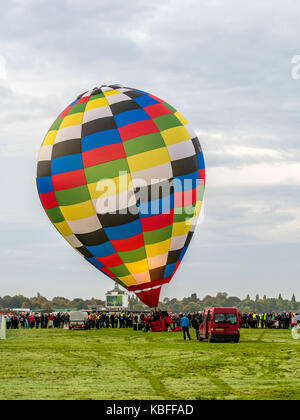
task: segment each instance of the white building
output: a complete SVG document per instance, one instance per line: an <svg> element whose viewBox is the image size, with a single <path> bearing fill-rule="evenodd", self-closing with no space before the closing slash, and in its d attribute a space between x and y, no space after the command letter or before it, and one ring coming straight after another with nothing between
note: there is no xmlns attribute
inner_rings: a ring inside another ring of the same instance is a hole
<svg viewBox="0 0 300 420"><path fill-rule="evenodd" d="M119 289L119 286L116 284L115 288L113 290L109 291L105 294L106 298L106 309L109 310L118 310L127 309L129 305L129 297L127 293Z"/></svg>

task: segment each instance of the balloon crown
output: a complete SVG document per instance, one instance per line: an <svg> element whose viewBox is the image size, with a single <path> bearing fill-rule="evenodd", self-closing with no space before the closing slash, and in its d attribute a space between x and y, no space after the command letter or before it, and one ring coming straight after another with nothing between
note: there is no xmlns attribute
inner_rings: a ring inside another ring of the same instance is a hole
<svg viewBox="0 0 300 420"><path fill-rule="evenodd" d="M121 88L123 86L120 84L114 84L110 85L101 85L98 87L94 87L92 90L91 96L94 95L101 93L102 93L102 88L106 87L110 88L115 89ZM88 91L85 91L76 98L77 100L82 98Z"/></svg>

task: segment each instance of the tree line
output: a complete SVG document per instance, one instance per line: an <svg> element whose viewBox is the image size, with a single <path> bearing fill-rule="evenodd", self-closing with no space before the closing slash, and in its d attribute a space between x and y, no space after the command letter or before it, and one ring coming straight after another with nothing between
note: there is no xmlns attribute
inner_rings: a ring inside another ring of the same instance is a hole
<svg viewBox="0 0 300 420"><path fill-rule="evenodd" d="M228 294L219 292L215 297L208 295L202 299L198 298L197 294L193 293L190 297L184 297L183 299L179 300L175 298L171 299L166 296L160 304L160 309L172 312L197 312L202 310L207 307L237 307L240 312L256 312L260 313L267 312L281 312L285 311L290 312L294 312L300 310L300 302L297 302L295 295L293 294L291 300L283 299L281 294L279 294L278 298L268 298L265 294L261 299L258 293L252 301L249 293L244 300L237 297L228 296ZM142 309L142 306L137 298L131 298L130 301L131 307L135 309Z"/></svg>
<svg viewBox="0 0 300 420"><path fill-rule="evenodd" d="M175 298L171 299L167 297L162 300L159 305L160 309L172 312L197 312L202 310L207 307L237 307L240 312L282 312L284 311L293 312L300 310L300 301L298 303L294 294L290 300L284 299L280 293L278 298L267 298L266 294L262 298L257 294L253 300L248 294L244 300L237 297L228 296L228 294L219 292L215 297L208 295L201 300L196 293L192 293L190 297L185 297L181 300ZM0 308L4 309L11 308L26 308L49 311L56 309L86 309L100 307L105 307L105 301L96 298L86 299L77 298L72 300L62 297L55 297L49 300L38 293L35 297L28 298L22 295L0 297ZM129 300L129 308L132 310L142 310L147 308L135 296L131 296Z"/></svg>
<svg viewBox="0 0 300 420"><path fill-rule="evenodd" d="M8 296L0 297L0 308L4 309L11 308L27 308L32 310L37 309L48 311L52 311L55 309L78 309L78 310L91 308L94 307L105 307L105 301L94 298L89 299L85 300L80 298L78 298L71 300L64 297L54 297L53 299L49 300L38 293L35 297L28 298L22 295L17 295L12 297Z"/></svg>

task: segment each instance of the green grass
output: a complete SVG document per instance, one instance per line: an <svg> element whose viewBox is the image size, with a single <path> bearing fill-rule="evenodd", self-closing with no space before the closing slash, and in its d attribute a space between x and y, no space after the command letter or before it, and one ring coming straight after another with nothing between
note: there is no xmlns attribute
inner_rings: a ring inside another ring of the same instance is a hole
<svg viewBox="0 0 300 420"><path fill-rule="evenodd" d="M146 399L300 399L300 340L293 340L290 331L272 330L243 330L240 344L197 342L193 330L193 341L184 342L181 333L146 333L129 330L103 330L97 331L34 330L7 331L7 341L0 341L0 399Z"/></svg>

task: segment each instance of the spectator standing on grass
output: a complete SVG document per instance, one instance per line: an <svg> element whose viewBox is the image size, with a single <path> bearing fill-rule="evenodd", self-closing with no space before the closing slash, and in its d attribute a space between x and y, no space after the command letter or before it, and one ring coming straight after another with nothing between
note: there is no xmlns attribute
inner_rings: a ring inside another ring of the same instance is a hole
<svg viewBox="0 0 300 420"><path fill-rule="evenodd" d="M283 327L284 329L288 329L289 325L289 321L287 313L284 312L283 315Z"/></svg>
<svg viewBox="0 0 300 420"><path fill-rule="evenodd" d="M273 311L272 316L271 320L272 318L272 328L275 328L275 314Z"/></svg>
<svg viewBox="0 0 300 420"><path fill-rule="evenodd" d="M63 328L64 327L68 328L70 321L70 316L68 312L66 315L65 313L64 322Z"/></svg>
<svg viewBox="0 0 300 420"><path fill-rule="evenodd" d="M110 318L108 314L105 316L105 322L106 328L109 328L110 322Z"/></svg>
<svg viewBox="0 0 300 420"><path fill-rule="evenodd" d="M258 315L255 313L253 313L252 318L252 324L253 328L257 328L258 326Z"/></svg>
<svg viewBox="0 0 300 420"><path fill-rule="evenodd" d="M269 315L269 320L268 325L269 323L269 328L273 328L273 320L274 314L272 313L270 314Z"/></svg>
<svg viewBox="0 0 300 420"><path fill-rule="evenodd" d="M181 312L180 314L176 314L176 327L180 327L180 321L182 317L182 316Z"/></svg>
<svg viewBox="0 0 300 420"><path fill-rule="evenodd" d="M130 327L129 326L130 320L130 316L128 312L126 312L125 315L124 319L125 327L126 328Z"/></svg>
<svg viewBox="0 0 300 420"><path fill-rule="evenodd" d="M253 314L251 313L249 313L247 320L248 328L253 328Z"/></svg>
<svg viewBox="0 0 300 420"><path fill-rule="evenodd" d="M54 313L52 314L53 318L53 328L56 328L57 326L57 314Z"/></svg>
<svg viewBox="0 0 300 420"><path fill-rule="evenodd" d="M54 317L53 314L50 314L48 318L48 324L49 328L53 328L53 321Z"/></svg>
<svg viewBox="0 0 300 420"><path fill-rule="evenodd" d="M100 328L105 328L105 315L106 314L102 313L100 319Z"/></svg>
<svg viewBox="0 0 300 420"><path fill-rule="evenodd" d="M242 320L241 324L242 328L248 328L248 317L247 313L243 313L241 319Z"/></svg>
<svg viewBox="0 0 300 420"><path fill-rule="evenodd" d="M184 340L186 340L186 334L190 341L191 339L189 332L189 328L190 324L189 320L187 316L183 315L180 320L180 325L182 329L183 333Z"/></svg>
<svg viewBox="0 0 300 420"><path fill-rule="evenodd" d="M144 327L144 318L145 316L143 312L142 311L139 317L139 322L141 325L143 329Z"/></svg>
<svg viewBox="0 0 300 420"><path fill-rule="evenodd" d="M12 325L13 329L18 329L19 327L19 318L17 314L15 314L12 319Z"/></svg>
<svg viewBox="0 0 300 420"><path fill-rule="evenodd" d="M261 327L263 330L266 326L266 324L267 314L264 312L261 317Z"/></svg>
<svg viewBox="0 0 300 420"><path fill-rule="evenodd" d="M57 316L57 328L61 328L61 313L58 313Z"/></svg>
<svg viewBox="0 0 300 420"><path fill-rule="evenodd" d="M133 324L133 315L130 311L127 316L127 328L132 328Z"/></svg>
<svg viewBox="0 0 300 420"><path fill-rule="evenodd" d="M151 318L151 316L149 316L145 315L144 318L144 328L143 332L148 332L150 328Z"/></svg>
<svg viewBox="0 0 300 420"><path fill-rule="evenodd" d="M40 320L40 316L41 315L37 314L35 316L35 324L37 330L39 328Z"/></svg>
<svg viewBox="0 0 300 420"><path fill-rule="evenodd" d="M42 312L40 322L42 330L44 327L45 319L44 312L43 314Z"/></svg>
<svg viewBox="0 0 300 420"><path fill-rule="evenodd" d="M6 329L10 329L11 327L11 317L9 314L6 318Z"/></svg>
<svg viewBox="0 0 300 420"><path fill-rule="evenodd" d="M100 328L100 317L101 317L100 313L98 313L96 319L96 329L99 330Z"/></svg>
<svg viewBox="0 0 300 420"><path fill-rule="evenodd" d="M121 312L120 317L120 328L124 328L125 326L125 319L126 315L125 312Z"/></svg>
<svg viewBox="0 0 300 420"><path fill-rule="evenodd" d="M169 313L166 313L165 320L166 331L169 331L171 323L171 320L169 315L167 314Z"/></svg>
<svg viewBox="0 0 300 420"><path fill-rule="evenodd" d="M58 314L54 314L53 317L53 328L57 328L58 322Z"/></svg>
<svg viewBox="0 0 300 420"><path fill-rule="evenodd" d="M34 328L35 324L35 318L32 312L29 317L30 328L32 328L30 329Z"/></svg>
<svg viewBox="0 0 300 420"><path fill-rule="evenodd" d="M266 313L265 324L265 328L269 329L270 327L270 314L268 313Z"/></svg>
<svg viewBox="0 0 300 420"><path fill-rule="evenodd" d="M44 328L46 329L48 327L49 319L49 314L45 314L44 321Z"/></svg>
<svg viewBox="0 0 300 420"><path fill-rule="evenodd" d="M27 313L25 316L25 321L24 325L25 329L29 329L29 317Z"/></svg>
<svg viewBox="0 0 300 420"><path fill-rule="evenodd" d="M111 327L114 328L115 326L115 314L111 314L110 317Z"/></svg>
<svg viewBox="0 0 300 420"><path fill-rule="evenodd" d="M290 327L292 323L293 317L293 313L290 312L289 315L289 326L287 327Z"/></svg>
<svg viewBox="0 0 300 420"><path fill-rule="evenodd" d="M20 321L21 329L24 329L25 325L25 317L23 313L22 313L20 317Z"/></svg>
<svg viewBox="0 0 300 420"><path fill-rule="evenodd" d="M192 319L192 326L195 330L195 332L198 339L199 334L200 320L200 318L198 314L194 314L193 318Z"/></svg>

